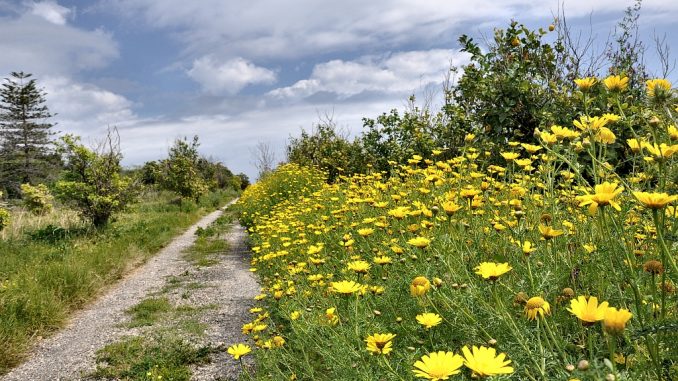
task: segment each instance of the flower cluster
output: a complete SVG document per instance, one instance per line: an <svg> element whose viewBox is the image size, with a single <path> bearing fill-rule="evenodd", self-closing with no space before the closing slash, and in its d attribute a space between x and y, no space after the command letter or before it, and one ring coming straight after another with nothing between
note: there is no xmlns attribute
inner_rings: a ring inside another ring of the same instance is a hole
<svg viewBox="0 0 678 381"><path fill-rule="evenodd" d="M393 163L392 171L341 177L327 184L317 170L286 164L246 191L238 204L251 236L253 269L260 277L262 289L254 319L242 329L262 351L261 370L275 379L298 377L346 379L467 379L511 375L521 379L605 379L610 370L626 379L657 379L675 367L669 335L646 327L668 327L677 316L675 236L678 229L678 164L678 140L672 87L664 80L648 81L644 97L632 107L625 103L630 81L621 74L602 78L583 78L575 83L587 102L599 91L605 92L604 102L588 102L571 124L544 126L535 132L535 140L507 142L496 161L484 147L480 132L466 136L464 147L444 147L429 157L417 154L402 164ZM629 335L629 328L646 336ZM587 365L573 366L585 358Z"/></svg>

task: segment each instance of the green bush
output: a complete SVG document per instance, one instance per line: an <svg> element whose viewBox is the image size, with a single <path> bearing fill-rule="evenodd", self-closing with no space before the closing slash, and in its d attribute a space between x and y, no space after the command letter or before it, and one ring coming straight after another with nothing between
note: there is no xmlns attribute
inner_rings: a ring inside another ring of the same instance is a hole
<svg viewBox="0 0 678 381"><path fill-rule="evenodd" d="M67 161L63 179L57 182L56 189L59 198L73 205L87 219L91 221L94 226L98 227L106 225L113 214L121 211L136 198L138 191L137 183L132 179L122 175L120 162L122 158L117 142L113 142L110 135L106 145L97 152L90 149L79 143L79 138L68 136L63 137L61 148Z"/></svg>
<svg viewBox="0 0 678 381"><path fill-rule="evenodd" d="M34 214L39 215L43 215L50 212L53 208L52 201L53 203L53 198L46 185L42 184L35 186L28 184L22 184L21 188L23 203L26 208Z"/></svg>
<svg viewBox="0 0 678 381"><path fill-rule="evenodd" d="M289 162L305 166L312 166L328 172L328 181L333 182L339 175L365 172L366 169L362 147L359 141L351 142L339 133L333 123L329 122L318 124L313 131L309 132L303 130L300 137L290 139L287 149L287 154Z"/></svg>
<svg viewBox="0 0 678 381"><path fill-rule="evenodd" d="M10 220L11 216L8 210L4 209L5 208L0 207L0 231L2 231L5 227L9 225Z"/></svg>
<svg viewBox="0 0 678 381"><path fill-rule="evenodd" d="M182 199L186 198L191 199L198 200L200 196L207 192L209 188L207 183L200 171L200 159L197 149L199 145L197 136L194 136L193 140L190 144L186 139L176 139L169 152L169 157L163 163L163 174L161 184L164 189L177 193Z"/></svg>

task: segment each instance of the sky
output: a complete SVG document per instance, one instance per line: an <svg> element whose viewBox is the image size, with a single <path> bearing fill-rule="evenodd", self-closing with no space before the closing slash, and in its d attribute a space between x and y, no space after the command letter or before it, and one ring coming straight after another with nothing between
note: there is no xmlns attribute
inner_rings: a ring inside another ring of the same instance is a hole
<svg viewBox="0 0 678 381"><path fill-rule="evenodd" d="M631 1L617 0L374 0L367 1L349 0L50 0L44 1L0 0L0 79L15 71L30 72L44 90L56 132L80 135L86 143L94 145L114 125L119 132L126 167L164 158L175 138L200 136L200 153L226 164L232 171L256 178L254 147L261 142L273 149L279 162L285 159L284 148L290 137L328 117L350 135L360 134L363 117L373 118L392 109L403 109L412 93L420 99L439 93L449 66L463 66L469 58L459 50L458 36L464 33L480 41L492 36L493 28L506 26L512 18L533 28L548 27L561 6L574 33L594 37L596 49L601 50ZM648 47L647 64L652 73L660 72L652 36L665 36L668 47L678 48L678 32L674 26L678 10L677 0L645 0L640 16L640 35ZM668 77L676 83L675 71Z"/></svg>

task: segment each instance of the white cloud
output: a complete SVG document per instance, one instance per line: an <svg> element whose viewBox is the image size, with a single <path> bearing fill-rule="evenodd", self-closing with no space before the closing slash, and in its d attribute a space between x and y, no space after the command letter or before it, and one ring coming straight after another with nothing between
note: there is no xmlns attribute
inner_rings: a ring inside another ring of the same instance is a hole
<svg viewBox="0 0 678 381"><path fill-rule="evenodd" d="M403 104L402 98L390 97L371 102L314 105L302 104L280 107L268 107L250 110L238 115L197 115L176 120L142 121L121 129L120 133L125 165L138 165L150 160L155 160L166 157L168 148L176 137L199 135L201 145L199 149L201 154L220 160L234 172L244 172L253 179L256 175L251 149L260 141L268 142L275 151L277 160L285 160L284 148L290 135L298 135L300 128L310 129L318 120L318 114L332 110L336 124L354 136L361 131L363 116L375 116Z"/></svg>
<svg viewBox="0 0 678 381"><path fill-rule="evenodd" d="M468 61L468 55L457 51L441 49L434 49L426 51L413 51L396 53L382 57L366 56L354 61L333 60L315 66L310 77L287 87L272 90L268 95L278 98L303 98L319 92L330 92L344 98L367 91L372 92L399 94L410 93L431 84L437 84L442 82L451 65L458 66Z"/></svg>
<svg viewBox="0 0 678 381"><path fill-rule="evenodd" d="M169 30L183 43L187 55L193 57L212 53L227 57L268 58L296 58L315 54L341 51L388 50L407 44L430 46L444 40L453 42L460 27L473 28L481 23L503 23L512 18L522 20L528 18L543 20L546 25L557 10L561 0L536 1L532 0L479 0L471 4L465 0L430 0L413 3L409 0L348 0L331 2L311 0L261 0L254 2L211 0L194 1L176 0L109 0L106 6L124 10L129 17L142 16L147 23L155 28ZM565 3L568 17L583 17L594 11L596 16L610 14L618 16L632 1L604 0L570 0ZM656 22L669 24L678 10L678 0L645 0L643 4L643 16L662 15Z"/></svg>
<svg viewBox="0 0 678 381"><path fill-rule="evenodd" d="M59 125L55 128L65 133L72 133L86 137L97 136L109 126L124 126L130 123L135 123L139 120L132 110L133 103L124 97L93 85L78 83L66 77L48 77L40 82L47 94L47 104L51 112L57 115L53 118Z"/></svg>
<svg viewBox="0 0 678 381"><path fill-rule="evenodd" d="M34 73L38 76L51 75L68 75L79 71L100 68L105 66L118 57L119 52L117 44L109 33L99 30L88 31L76 28L69 25L62 25L46 20L41 16L34 15L29 12L13 19L3 19L0 23L0 73L8 73L12 71L22 71Z"/></svg>
<svg viewBox="0 0 678 381"><path fill-rule="evenodd" d="M276 74L272 71L268 69L254 65L253 63L239 57L222 62L217 61L213 56L203 56L193 62L192 68L186 72L191 78L200 84L205 91L215 95L222 94L234 95L247 86L251 84L269 84L276 81Z"/></svg>
<svg viewBox="0 0 678 381"><path fill-rule="evenodd" d="M71 14L71 10L60 5L54 1L45 1L41 2L34 2L29 4L31 14L38 16L52 23L59 25L65 25L67 21L68 16Z"/></svg>

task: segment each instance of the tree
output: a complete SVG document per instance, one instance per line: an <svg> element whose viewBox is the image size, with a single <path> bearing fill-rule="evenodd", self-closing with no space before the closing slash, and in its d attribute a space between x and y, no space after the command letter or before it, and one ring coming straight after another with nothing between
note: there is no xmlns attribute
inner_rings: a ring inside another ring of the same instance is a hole
<svg viewBox="0 0 678 381"><path fill-rule="evenodd" d="M642 0L636 0L634 4L626 8L623 19L619 22L614 33L614 42L608 42L606 54L610 64L609 70L610 74L627 76L629 79L629 88L632 93L637 96L643 93L645 88L645 81L648 77L647 71L644 62L644 56L646 48L642 40L640 41L638 20L640 15Z"/></svg>
<svg viewBox="0 0 678 381"><path fill-rule="evenodd" d="M275 163L275 153L268 142L259 141L255 147L250 149L251 154L254 159L254 165L258 172L258 179L262 179L262 178L273 170Z"/></svg>
<svg viewBox="0 0 678 381"><path fill-rule="evenodd" d="M163 161L163 171L162 184L163 188L175 192L182 198L191 198L196 200L208 190L208 186L200 171L200 159L197 148L199 147L198 136L195 136L190 144L186 138L180 139L176 139L173 146L169 149L169 157Z"/></svg>
<svg viewBox="0 0 678 381"><path fill-rule="evenodd" d="M250 184L250 182L249 178L246 174L242 173L240 173L235 176L240 179L239 183L240 187L241 190L245 190Z"/></svg>
<svg viewBox="0 0 678 381"><path fill-rule="evenodd" d="M54 124L44 121L52 116L46 105L45 93L37 87L35 79L29 79L32 75L22 72L11 72L11 78L5 78L5 82L0 89L0 157L0 172L1 186L6 188L10 196L19 196L19 184L41 182L49 176L51 166L55 158L52 151L53 143L51 138L54 133L50 131Z"/></svg>
<svg viewBox="0 0 678 381"><path fill-rule="evenodd" d="M286 150L288 162L306 166L311 166L325 170L328 174L328 181L333 182L341 175L366 172L365 156L359 140L349 141L346 135L338 131L334 122L330 117L316 125L310 133L302 129L301 137L290 137Z"/></svg>
<svg viewBox="0 0 678 381"><path fill-rule="evenodd" d="M106 225L114 213L124 210L128 204L134 201L138 192L138 186L136 181L129 177L123 176L120 162L122 158L117 131L113 130L108 133L106 140L93 150L86 147L80 143L79 138L69 135L62 138L60 148L64 155L66 163L63 179L57 182L55 187L58 197L64 201L72 204L81 212L82 216L90 220L94 226L99 227Z"/></svg>
<svg viewBox="0 0 678 381"><path fill-rule="evenodd" d="M529 142L533 139L532 135L536 128L546 128L554 124L564 124L572 120L572 114L564 111L572 108L568 96L568 90L574 85L562 82L562 75L558 62L560 45L553 46L544 42L547 31L542 29L533 31L513 20L507 29L496 29L494 33L494 41L490 43L486 52L471 38L465 35L460 36L461 51L471 54L469 65L463 66L464 72L452 92L452 97L456 106L460 108L461 114L475 131L482 132L484 136L501 145L513 140ZM454 113L458 112L454 107L449 109Z"/></svg>

